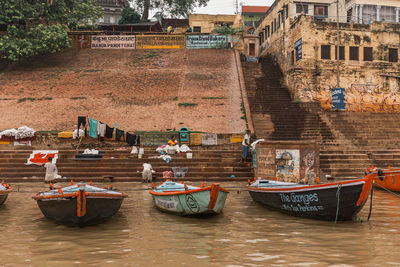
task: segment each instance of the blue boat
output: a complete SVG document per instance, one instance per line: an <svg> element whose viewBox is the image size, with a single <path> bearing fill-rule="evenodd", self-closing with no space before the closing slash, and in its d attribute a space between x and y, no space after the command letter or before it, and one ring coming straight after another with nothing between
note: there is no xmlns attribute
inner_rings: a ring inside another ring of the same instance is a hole
<svg viewBox="0 0 400 267"><path fill-rule="evenodd" d="M183 216L194 216L218 214L221 213L225 203L229 191L223 188L217 183L215 183L208 187L204 186L200 187L192 186L167 180L166 182L157 187L152 189L149 193L152 195L155 206L162 211Z"/></svg>

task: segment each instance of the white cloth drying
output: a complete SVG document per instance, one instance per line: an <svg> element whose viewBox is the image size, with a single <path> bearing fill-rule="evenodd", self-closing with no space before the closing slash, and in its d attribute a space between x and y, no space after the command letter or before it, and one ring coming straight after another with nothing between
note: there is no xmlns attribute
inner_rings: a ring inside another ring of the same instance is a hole
<svg viewBox="0 0 400 267"><path fill-rule="evenodd" d="M79 138L78 137L78 129L75 129L73 132L73 139ZM81 129L79 129L79 137L84 135L84 131Z"/></svg>
<svg viewBox="0 0 400 267"><path fill-rule="evenodd" d="M99 154L99 151L95 149L85 149L83 153L84 154L90 154L95 155Z"/></svg>
<svg viewBox="0 0 400 267"><path fill-rule="evenodd" d="M26 126L23 126L16 129L10 129L0 132L0 138L3 136L14 136L16 140L17 139L21 139L26 138L33 137L35 133L35 130Z"/></svg>

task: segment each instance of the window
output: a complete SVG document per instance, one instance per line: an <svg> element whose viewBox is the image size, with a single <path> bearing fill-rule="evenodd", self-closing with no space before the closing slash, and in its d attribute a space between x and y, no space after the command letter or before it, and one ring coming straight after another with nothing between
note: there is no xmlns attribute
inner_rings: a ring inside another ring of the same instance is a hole
<svg viewBox="0 0 400 267"><path fill-rule="evenodd" d="M331 59L331 46L329 45L321 45L321 59Z"/></svg>
<svg viewBox="0 0 400 267"><path fill-rule="evenodd" d="M353 8L349 8L351 9L347 10L347 21L346 19L347 23L348 23L352 22L353 18L352 17L353 12Z"/></svg>
<svg viewBox="0 0 400 267"><path fill-rule="evenodd" d="M278 29L280 28L281 20L281 13L279 13L278 16L278 27L277 25Z"/></svg>
<svg viewBox="0 0 400 267"><path fill-rule="evenodd" d="M290 60L292 66L294 63L294 50L291 51Z"/></svg>
<svg viewBox="0 0 400 267"><path fill-rule="evenodd" d="M343 46L339 46L339 60L345 60L345 47ZM335 58L337 61L337 46L335 46Z"/></svg>
<svg viewBox="0 0 400 267"><path fill-rule="evenodd" d="M349 48L350 52L350 56L349 58L350 60L354 60L358 61L359 59L359 47L351 47Z"/></svg>
<svg viewBox="0 0 400 267"><path fill-rule="evenodd" d="M396 11L395 7L385 6L381 6L380 13L380 19L381 21L390 22L396 22Z"/></svg>
<svg viewBox="0 0 400 267"><path fill-rule="evenodd" d="M389 49L389 62L398 62L398 49L390 48Z"/></svg>
<svg viewBox="0 0 400 267"><path fill-rule="evenodd" d="M274 20L274 32L276 32L277 31L276 18Z"/></svg>
<svg viewBox="0 0 400 267"><path fill-rule="evenodd" d="M193 28L193 32L201 32L201 26L194 26Z"/></svg>
<svg viewBox="0 0 400 267"><path fill-rule="evenodd" d="M320 5L314 5L314 16L319 17L327 17L328 15L328 6Z"/></svg>
<svg viewBox="0 0 400 267"><path fill-rule="evenodd" d="M369 24L370 23L373 21L376 21L377 19L376 15L377 13L376 5L364 5L362 11L362 19L363 23Z"/></svg>
<svg viewBox="0 0 400 267"><path fill-rule="evenodd" d="M305 13L303 14L308 14L308 5L306 4L296 4L296 13L298 14Z"/></svg>
<svg viewBox="0 0 400 267"><path fill-rule="evenodd" d="M373 61L373 48L371 47L364 47L364 61Z"/></svg>
<svg viewBox="0 0 400 267"><path fill-rule="evenodd" d="M111 19L112 18L108 15L105 15L104 18L104 22L106 23L110 23Z"/></svg>
<svg viewBox="0 0 400 267"><path fill-rule="evenodd" d="M253 21L245 21L244 23L246 27L253 27Z"/></svg>

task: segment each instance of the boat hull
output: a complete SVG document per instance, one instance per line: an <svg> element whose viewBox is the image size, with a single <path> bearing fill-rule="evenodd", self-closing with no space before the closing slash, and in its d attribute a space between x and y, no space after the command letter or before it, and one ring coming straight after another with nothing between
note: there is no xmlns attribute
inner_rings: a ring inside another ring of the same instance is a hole
<svg viewBox="0 0 400 267"><path fill-rule="evenodd" d="M8 194L6 193L2 194L0 194L0 205L1 205L7 200L8 196Z"/></svg>
<svg viewBox="0 0 400 267"><path fill-rule="evenodd" d="M95 197L87 197L86 202L86 215L79 217L77 215L78 205L76 197L72 197L70 198L37 199L37 203L44 216L57 222L58 223L73 226L82 226L98 224L106 220L118 212L123 201L123 198Z"/></svg>
<svg viewBox="0 0 400 267"><path fill-rule="evenodd" d="M190 192L183 194L157 195L152 195L155 206L161 211L171 213L182 216L197 216L217 214L221 213L225 203L228 193L224 191L219 191L215 201L215 205L212 207L210 207L211 195L211 190L203 190L205 191L194 192Z"/></svg>
<svg viewBox="0 0 400 267"><path fill-rule="evenodd" d="M269 190L259 190L249 188L249 192L253 200L271 209L277 210L294 216L325 220L336 220L340 221L351 220L363 207L367 199L372 186L372 178L367 181L361 180L357 182L340 184L336 183L325 186L324 185L307 188L308 187L298 187L297 189ZM339 201L339 210L337 205Z"/></svg>
<svg viewBox="0 0 400 267"><path fill-rule="evenodd" d="M374 177L375 187L382 189L383 188L396 192L400 192L400 169L382 169L384 170L379 170L380 174L378 174L378 171L373 171Z"/></svg>

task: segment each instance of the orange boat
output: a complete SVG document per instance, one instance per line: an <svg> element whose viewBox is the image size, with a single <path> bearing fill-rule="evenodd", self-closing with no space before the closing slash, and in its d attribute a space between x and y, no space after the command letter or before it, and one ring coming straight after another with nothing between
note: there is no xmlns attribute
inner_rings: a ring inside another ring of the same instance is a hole
<svg viewBox="0 0 400 267"><path fill-rule="evenodd" d="M386 169L378 169L374 167L371 167L373 168L368 171L374 175L374 177L375 187L379 188L383 188L387 189L391 191L400 192L400 169L396 169L392 168L391 169L390 166Z"/></svg>
<svg viewBox="0 0 400 267"><path fill-rule="evenodd" d="M3 180L2 183L0 185L0 205L2 205L6 200L8 196L8 195L12 190L11 186L9 184L5 184Z"/></svg>

